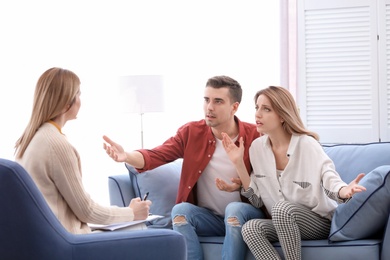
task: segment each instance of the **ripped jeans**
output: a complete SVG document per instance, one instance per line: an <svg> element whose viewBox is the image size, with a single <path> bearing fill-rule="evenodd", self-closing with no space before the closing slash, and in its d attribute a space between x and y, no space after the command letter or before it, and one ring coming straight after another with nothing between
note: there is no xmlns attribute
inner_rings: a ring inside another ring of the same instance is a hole
<svg viewBox="0 0 390 260"><path fill-rule="evenodd" d="M256 218L265 218L263 211L254 207L250 203L237 202L233 202L228 205L225 210L225 218L217 215L208 209L184 202L174 206L171 213L173 225L173 229L184 235L186 239L188 260L203 260L203 252L199 241L198 236L225 236L222 251L222 259L227 260L237 260L244 259L247 247L242 237L241 232L242 225L248 220Z"/></svg>

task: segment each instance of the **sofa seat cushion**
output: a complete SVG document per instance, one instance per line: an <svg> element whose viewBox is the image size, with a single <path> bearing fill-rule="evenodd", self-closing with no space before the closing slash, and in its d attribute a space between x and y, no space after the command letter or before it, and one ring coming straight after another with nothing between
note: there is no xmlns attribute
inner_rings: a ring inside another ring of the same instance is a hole
<svg viewBox="0 0 390 260"><path fill-rule="evenodd" d="M321 240L305 240L301 241L302 259L314 259L318 260L341 259L359 259L380 260L380 254L382 241L379 239L368 239L329 243L329 241L325 239ZM204 259L221 259L221 253L224 239L223 235L219 237L198 237L204 253ZM279 242L274 242L273 245L280 255L283 255L281 246ZM255 258L248 248L246 255L245 260L254 260ZM389 258L381 258L385 260Z"/></svg>
<svg viewBox="0 0 390 260"><path fill-rule="evenodd" d="M152 200L152 204L150 208L150 213L157 215L161 215L164 217L150 222L147 222L148 228L172 228L171 211L175 204L181 172L182 160L180 159L173 162L165 164L154 169L140 173L133 167L126 164L136 197L142 198L149 191L148 200Z"/></svg>
<svg viewBox="0 0 390 260"><path fill-rule="evenodd" d="M355 194L351 200L344 204L339 205L335 211L332 221L329 239L331 241L342 241L362 239L374 236L383 231L389 215L390 199L390 165L384 165L386 166L381 166L368 173L359 183L368 190Z"/></svg>

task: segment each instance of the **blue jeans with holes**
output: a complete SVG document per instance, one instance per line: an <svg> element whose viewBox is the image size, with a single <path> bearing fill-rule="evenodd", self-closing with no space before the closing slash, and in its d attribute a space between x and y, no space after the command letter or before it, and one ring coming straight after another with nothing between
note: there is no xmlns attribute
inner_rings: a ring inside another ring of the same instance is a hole
<svg viewBox="0 0 390 260"><path fill-rule="evenodd" d="M187 244L187 252L188 260L203 260L203 252L199 241L198 236L225 236L222 252L222 259L227 260L237 260L244 259L247 247L242 237L241 232L242 225L248 220L256 218L265 218L265 215L261 209L258 209L247 203L239 202L233 202L228 205L225 210L225 216L224 218L215 214L209 210L189 203L183 202L174 206L171 215L173 220L177 216L181 216L185 217L185 221L179 224L174 221L173 222L173 230L177 231L185 236ZM234 218L239 222L229 224L229 218Z"/></svg>

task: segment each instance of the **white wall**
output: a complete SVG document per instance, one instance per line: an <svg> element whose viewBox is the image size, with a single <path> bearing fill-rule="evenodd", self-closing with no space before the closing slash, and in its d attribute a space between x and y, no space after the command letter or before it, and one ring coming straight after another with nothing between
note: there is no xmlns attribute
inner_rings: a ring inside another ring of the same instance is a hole
<svg viewBox="0 0 390 260"><path fill-rule="evenodd" d="M106 134L123 145L128 150L140 148L140 115L125 113L121 107L117 81L119 76L141 74L163 74L165 81L165 112L144 114L144 148L152 148L174 134L177 128L186 122L203 118L203 91L208 78L217 75L228 75L238 80L244 89L243 101L237 115L244 120L253 122L254 114L253 97L256 91L269 85L279 85L280 80L279 55L279 1L272 0L262 1L255 0L239 1L214 0L188 1L173 0L159 1L93 1L22 0L18 1L1 1L0 6L0 100L0 157L13 160L14 144L26 125L30 116L34 89L38 77L47 69L56 65L74 71L81 78L82 106L77 120L68 122L63 131L80 153L82 161L84 184L95 200L108 205L107 175L126 173L124 165L113 162L102 149L102 135Z"/></svg>

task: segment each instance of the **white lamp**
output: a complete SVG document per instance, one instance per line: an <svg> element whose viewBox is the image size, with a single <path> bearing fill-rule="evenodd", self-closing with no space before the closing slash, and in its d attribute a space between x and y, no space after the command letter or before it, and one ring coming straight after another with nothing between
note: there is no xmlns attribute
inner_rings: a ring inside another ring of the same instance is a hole
<svg viewBox="0 0 390 260"><path fill-rule="evenodd" d="M141 147L144 148L143 139L143 114L149 112L164 112L164 99L163 92L164 84L162 75L130 75L128 76L122 76L119 80L120 94L124 100L124 106L125 112L136 113L140 114L141 122Z"/></svg>

